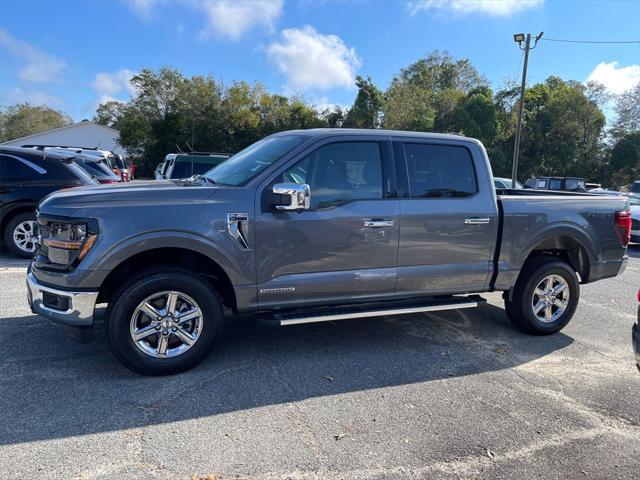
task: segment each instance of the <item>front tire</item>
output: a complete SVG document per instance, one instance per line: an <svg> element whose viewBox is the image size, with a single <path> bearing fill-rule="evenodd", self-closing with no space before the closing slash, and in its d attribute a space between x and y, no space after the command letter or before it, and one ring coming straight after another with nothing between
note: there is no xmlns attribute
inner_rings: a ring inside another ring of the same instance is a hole
<svg viewBox="0 0 640 480"><path fill-rule="evenodd" d="M163 375L179 373L194 367L206 357L222 329L223 321L222 305L218 296L207 281L194 272L174 267L161 267L145 271L116 292L107 312L107 335L114 355L128 368L139 373L149 375Z"/></svg>
<svg viewBox="0 0 640 480"><path fill-rule="evenodd" d="M22 258L31 258L34 256L37 246L35 234L35 227L36 217L34 212L25 212L17 215L8 222L3 233L3 240L9 251L15 255Z"/></svg>
<svg viewBox="0 0 640 480"><path fill-rule="evenodd" d="M510 299L505 299L505 310L512 323L521 330L527 333L537 335L548 335L558 332L567 325L573 316L578 304L580 292L579 282L575 271L566 263L554 257L543 257L535 259L526 264L519 276Z"/></svg>

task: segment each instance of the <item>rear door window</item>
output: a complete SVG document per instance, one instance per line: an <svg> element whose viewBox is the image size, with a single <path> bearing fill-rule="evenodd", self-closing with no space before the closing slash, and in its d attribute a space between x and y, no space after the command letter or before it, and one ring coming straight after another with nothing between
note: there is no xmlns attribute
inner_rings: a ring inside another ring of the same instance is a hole
<svg viewBox="0 0 640 480"><path fill-rule="evenodd" d="M475 171L471 154L467 148L458 146L414 143L405 143L404 148L409 177L410 194L412 198L459 198L474 195L478 191Z"/></svg>
<svg viewBox="0 0 640 480"><path fill-rule="evenodd" d="M549 182L549 189L554 190L562 190L562 180L560 179L551 179Z"/></svg>
<svg viewBox="0 0 640 480"><path fill-rule="evenodd" d="M26 160L22 160L16 157L5 155L0 155L0 181L12 181L31 180L36 179L46 172L43 168Z"/></svg>

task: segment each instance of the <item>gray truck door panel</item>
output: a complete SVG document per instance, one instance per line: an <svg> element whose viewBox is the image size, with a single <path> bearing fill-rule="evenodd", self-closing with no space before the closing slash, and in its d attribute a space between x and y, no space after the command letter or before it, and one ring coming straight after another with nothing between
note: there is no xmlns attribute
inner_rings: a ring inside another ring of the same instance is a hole
<svg viewBox="0 0 640 480"><path fill-rule="evenodd" d="M407 140L394 146L398 166L398 176L406 175L405 188L400 201L400 226L397 292L397 297L479 291L484 290L492 271L493 250L498 221L493 184L485 174L488 167L477 163L484 159L463 145L427 142L415 139Z"/></svg>
<svg viewBox="0 0 640 480"><path fill-rule="evenodd" d="M264 206L255 223L258 301L260 307L281 307L294 306L298 303L311 304L346 303L363 299L392 299L395 293L399 224L399 201L389 197L390 184L388 170L393 167L389 142L380 142L377 136L367 140L359 136L357 140L342 139L320 142L294 160L270 179L263 191L268 191L273 183L282 182L309 183L311 190L311 209L303 212L279 212Z"/></svg>

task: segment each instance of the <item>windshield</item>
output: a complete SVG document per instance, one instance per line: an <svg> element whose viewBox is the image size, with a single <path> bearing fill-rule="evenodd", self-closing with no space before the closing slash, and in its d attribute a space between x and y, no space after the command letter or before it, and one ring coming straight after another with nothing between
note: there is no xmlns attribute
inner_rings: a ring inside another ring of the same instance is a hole
<svg viewBox="0 0 640 480"><path fill-rule="evenodd" d="M81 167L85 169L90 175L94 175L100 179L116 179L117 177L106 165L103 161L98 162L90 161L79 159L73 160Z"/></svg>
<svg viewBox="0 0 640 480"><path fill-rule="evenodd" d="M206 175L207 178L215 182L223 185L238 186L247 182L261 172L294 148L303 143L308 137L301 135L282 135L284 136L271 137L258 141L230 158L220 165L209 171Z"/></svg>
<svg viewBox="0 0 640 480"><path fill-rule="evenodd" d="M65 166L74 173L74 175L86 184L93 184L97 183L85 170L73 162L64 162Z"/></svg>

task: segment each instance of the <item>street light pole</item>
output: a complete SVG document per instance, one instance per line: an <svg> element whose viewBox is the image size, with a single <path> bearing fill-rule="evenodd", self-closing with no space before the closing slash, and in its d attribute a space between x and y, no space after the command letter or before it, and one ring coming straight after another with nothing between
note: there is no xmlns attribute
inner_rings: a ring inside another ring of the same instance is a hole
<svg viewBox="0 0 640 480"><path fill-rule="evenodd" d="M518 108L517 125L514 142L514 148L512 170L512 188L515 189L517 180L520 141L524 106L524 100L529 53L530 50L534 49L544 32L541 32L535 39L533 47L531 45L531 34L518 34L514 34L514 39L519 45L522 50L522 42L525 41L524 52L524 57L522 77L520 91L520 100Z"/></svg>

